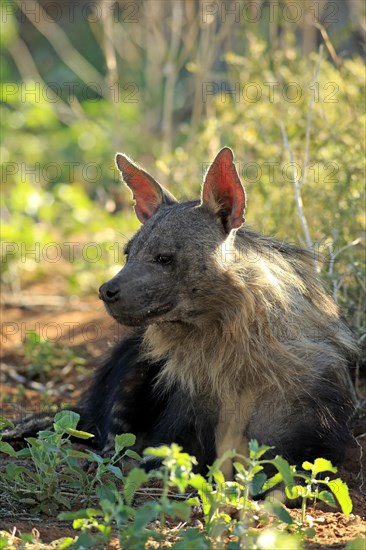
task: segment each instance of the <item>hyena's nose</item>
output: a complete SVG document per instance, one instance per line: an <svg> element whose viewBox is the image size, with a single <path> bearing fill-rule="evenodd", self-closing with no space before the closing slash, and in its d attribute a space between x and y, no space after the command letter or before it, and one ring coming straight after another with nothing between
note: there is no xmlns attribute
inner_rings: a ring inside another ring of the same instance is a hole
<svg viewBox="0 0 366 550"><path fill-rule="evenodd" d="M119 297L120 291L116 284L111 284L111 281L108 282L103 284L99 289L99 298L103 300L103 301L107 303L111 303L115 302L119 300Z"/></svg>

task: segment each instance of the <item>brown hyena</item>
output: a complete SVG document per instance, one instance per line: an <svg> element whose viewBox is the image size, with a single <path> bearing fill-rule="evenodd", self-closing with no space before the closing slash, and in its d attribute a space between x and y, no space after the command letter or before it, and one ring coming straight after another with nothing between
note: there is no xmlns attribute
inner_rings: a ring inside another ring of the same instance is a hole
<svg viewBox="0 0 366 550"><path fill-rule="evenodd" d="M100 288L100 296L110 314L121 324L137 327L134 335L119 345L110 361L99 371L88 401L87 416L92 419L90 430L97 424L103 440L121 431L138 432L144 444L176 441L196 455L202 468L231 447L247 455L247 439L252 438L275 447L276 451L295 463L321 456L340 463L346 446L352 441L347 425L352 408L347 382L347 368L357 352L351 333L341 320L337 306L327 295L313 272L310 255L301 249L257 234L243 226L246 197L234 165L232 151L225 147L218 154L205 176L200 201L179 203L149 175L123 155L117 154L116 162L124 180L134 194L136 214L143 225L126 246L126 264L118 274ZM232 476L231 465L228 460L224 466L225 475ZM99 415L103 416L105 424L100 426Z"/></svg>
<svg viewBox="0 0 366 550"><path fill-rule="evenodd" d="M116 276L101 286L99 293L109 313L118 323L134 327L132 334L117 345L104 365L99 369L87 394L81 402L82 428L95 433L99 447L107 449L116 434L128 431L136 434L141 448L148 445L175 442L197 457L201 471L228 448L247 455L247 441L252 438L269 445L295 465L320 456L341 463L347 445L353 445L347 422L353 410L347 379L347 369L355 360L357 349L351 333L340 318L338 307L326 293L313 271L311 254L299 248L261 235L243 226L246 196L234 165L231 149L223 148L206 173L200 201L179 202L151 176L122 154L117 155L116 162L124 180L134 195L136 215L142 223L141 228L126 245L126 264ZM232 475L232 464L227 459L223 471L229 479Z"/></svg>

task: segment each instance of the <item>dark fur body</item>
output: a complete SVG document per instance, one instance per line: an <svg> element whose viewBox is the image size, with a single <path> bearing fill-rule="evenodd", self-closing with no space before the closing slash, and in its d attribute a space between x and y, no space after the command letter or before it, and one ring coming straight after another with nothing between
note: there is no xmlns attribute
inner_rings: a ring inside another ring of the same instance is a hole
<svg viewBox="0 0 366 550"><path fill-rule="evenodd" d="M341 463L346 449L354 444L348 425L353 409L347 369L356 361L357 349L352 334L341 319L337 306L327 295L314 273L311 255L300 248L262 236L242 226L246 195L235 170L231 151L226 148L219 153L208 172L203 186L201 202L192 201L179 204L150 176L122 155L117 155L117 163L127 184L134 193L136 213L143 225L127 245L128 258L124 269L100 288L100 296L110 314L121 324L133 326L134 333L116 346L107 361L99 369L89 390L80 402L81 428L96 435L95 446L106 451L111 448L115 434L131 432L137 435L138 450L153 445L175 442L196 457L201 472L227 449L234 448L245 456L249 438L275 447L274 452L297 464L320 457L328 458L335 464ZM232 469L227 464L225 476L232 477Z"/></svg>

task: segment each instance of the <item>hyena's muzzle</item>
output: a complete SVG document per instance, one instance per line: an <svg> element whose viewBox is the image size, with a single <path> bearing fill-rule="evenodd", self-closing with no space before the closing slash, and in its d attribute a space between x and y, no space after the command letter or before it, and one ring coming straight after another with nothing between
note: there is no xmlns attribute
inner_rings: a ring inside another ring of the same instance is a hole
<svg viewBox="0 0 366 550"><path fill-rule="evenodd" d="M143 262L131 261L126 264L124 268L111 279L102 285L99 290L99 298L102 299L108 312L115 320L124 325L137 326L146 324L172 310L176 306L177 294L171 277L162 277L162 271L159 265L151 264L146 266Z"/></svg>

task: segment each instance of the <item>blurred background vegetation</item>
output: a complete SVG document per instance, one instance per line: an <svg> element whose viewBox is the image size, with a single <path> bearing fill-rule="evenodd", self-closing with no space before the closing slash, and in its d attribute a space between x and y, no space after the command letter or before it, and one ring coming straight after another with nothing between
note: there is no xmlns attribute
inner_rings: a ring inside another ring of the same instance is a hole
<svg viewBox="0 0 366 550"><path fill-rule="evenodd" d="M118 150L132 156L179 198L197 197L205 168L222 145L232 146L248 196L247 222L254 228L306 246L310 244L324 256L318 268L357 333L363 334L365 288L364 213L365 67L364 62L365 4L358 0L261 1L121 0L117 1L5 0L2 4L1 62L2 260L2 281L5 292L19 295L36 282L57 275L68 283L65 293L93 293L116 269L116 261L123 262L119 248L139 225L132 212L130 195L119 180L113 157Z"/></svg>

